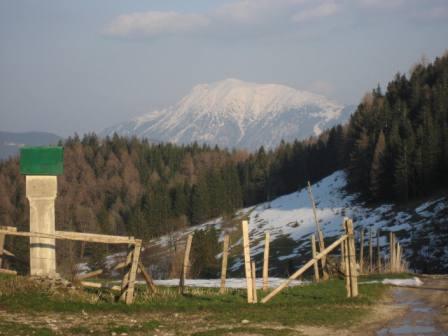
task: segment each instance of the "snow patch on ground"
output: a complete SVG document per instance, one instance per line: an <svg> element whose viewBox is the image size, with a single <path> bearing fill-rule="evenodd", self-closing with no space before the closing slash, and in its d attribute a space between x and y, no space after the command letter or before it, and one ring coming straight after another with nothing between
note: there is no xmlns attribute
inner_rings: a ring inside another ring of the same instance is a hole
<svg viewBox="0 0 448 336"><path fill-rule="evenodd" d="M220 279L187 279L184 284L189 287L212 288L220 288ZM226 288L231 288L235 289L240 288L246 288L246 278L230 278L226 280ZM157 286L179 286L179 279L167 279L165 280L153 280ZM269 288L276 288L281 284L287 279L281 278L270 277L269 280ZM311 283L307 281L294 280L290 283L290 287L296 286L300 286L305 285ZM257 278L256 281L257 288L261 288L263 284L262 282L263 278Z"/></svg>

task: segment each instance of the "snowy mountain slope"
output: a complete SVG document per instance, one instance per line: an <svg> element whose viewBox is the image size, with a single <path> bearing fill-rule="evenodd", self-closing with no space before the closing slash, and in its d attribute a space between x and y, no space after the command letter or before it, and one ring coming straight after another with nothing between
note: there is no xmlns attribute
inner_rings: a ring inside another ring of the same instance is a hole
<svg viewBox="0 0 448 336"><path fill-rule="evenodd" d="M303 139L313 135L318 135L324 129L346 121L354 108L350 106L345 107L329 100L322 96L304 91L299 91L283 85L249 83L234 79L227 79L222 81L209 84L201 84L194 87L191 92L176 104L167 108L149 113L130 121L105 129L101 135L111 135L115 133L127 136L137 136L160 141L178 143L190 143L195 141L230 148L237 147L251 149L255 149L263 145L267 147L273 147L279 144L281 140L290 141L296 139Z"/></svg>
<svg viewBox="0 0 448 336"><path fill-rule="evenodd" d="M388 232L395 232L404 249L405 255L415 269L426 272L446 272L448 268L448 248L445 243L448 236L448 198L444 196L430 199L415 206L400 209L392 204L384 204L374 207L369 207L359 200L358 196L345 192L346 178L344 171L338 171L312 186L314 198L318 209L317 213L325 238L330 242L342 233L342 222L344 215L353 218L358 235L361 228L372 230L374 234L380 229L380 243L383 255L388 254ZM264 232L269 230L271 237L271 275L284 276L310 258L310 236L315 230L313 214L306 188L297 192L282 196L270 202L241 210L238 216L249 215L249 226L251 242L251 253L260 268L262 261ZM232 244L233 255L231 259L230 269L234 275L242 273L243 262L239 247L242 243L236 226L229 231L238 233ZM221 231L229 230L222 219L217 219L175 234L175 239L180 239L188 232L212 226ZM165 236L155 243L166 247L169 238ZM369 238L366 233L366 243Z"/></svg>

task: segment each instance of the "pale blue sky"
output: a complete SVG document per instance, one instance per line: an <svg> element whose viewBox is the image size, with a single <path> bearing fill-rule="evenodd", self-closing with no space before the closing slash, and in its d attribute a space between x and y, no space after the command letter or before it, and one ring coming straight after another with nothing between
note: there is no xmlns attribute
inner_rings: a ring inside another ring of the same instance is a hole
<svg viewBox="0 0 448 336"><path fill-rule="evenodd" d="M41 130L64 135L95 131L177 101L196 84L232 78L263 83L278 83L323 94L342 103L358 103L364 93L380 83L384 86L398 71L405 72L425 54L430 61L448 48L448 0L285 0L180 1L132 0L0 0L0 130L11 131Z"/></svg>

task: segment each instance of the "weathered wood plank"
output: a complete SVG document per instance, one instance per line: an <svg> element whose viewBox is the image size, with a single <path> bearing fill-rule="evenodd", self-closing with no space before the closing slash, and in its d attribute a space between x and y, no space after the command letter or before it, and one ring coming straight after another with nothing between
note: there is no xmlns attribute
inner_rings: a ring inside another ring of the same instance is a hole
<svg viewBox="0 0 448 336"><path fill-rule="evenodd" d="M311 250L313 259L315 258L317 254L316 247L316 242L315 235L311 235ZM320 280L318 263L314 263L314 278L315 282L319 282Z"/></svg>
<svg viewBox="0 0 448 336"><path fill-rule="evenodd" d="M253 298L253 302L251 303L257 303L258 301L257 293L256 278L256 266L254 261L252 261L251 264L251 278L252 282Z"/></svg>
<svg viewBox="0 0 448 336"><path fill-rule="evenodd" d="M350 297L358 297L358 283L357 279L356 260L356 254L354 236L353 223L351 219L346 219L347 235L347 242L348 252L349 266L350 288Z"/></svg>
<svg viewBox="0 0 448 336"><path fill-rule="evenodd" d="M120 244L135 244L137 240L132 237L116 236L95 234L74 232L60 231L55 231L55 234L50 234L34 232L14 232L0 229L0 234L16 236L44 238L53 239L70 240L92 242L97 243Z"/></svg>
<svg viewBox="0 0 448 336"><path fill-rule="evenodd" d="M127 290L125 303L128 304L132 304L134 300L134 293L136 276L137 272L138 264L140 258L141 246L141 240L136 240L136 244L134 246L134 250L132 256L132 262L129 274L129 282Z"/></svg>
<svg viewBox="0 0 448 336"><path fill-rule="evenodd" d="M364 228L361 229L360 240L360 252L359 265L360 273L363 273L364 271Z"/></svg>
<svg viewBox="0 0 448 336"><path fill-rule="evenodd" d="M309 261L293 274L279 286L261 300L262 304L267 302L280 292L286 287L294 280L304 273L307 270L315 263L332 251L337 247L344 241L347 239L347 235L342 235L339 239L334 242L323 251L317 254L315 258L314 258Z"/></svg>
<svg viewBox="0 0 448 336"><path fill-rule="evenodd" d="M264 257L263 260L263 291L268 291L269 287L269 257L270 237L270 233L265 231Z"/></svg>
<svg viewBox="0 0 448 336"><path fill-rule="evenodd" d="M183 262L179 284L179 291L184 294L185 280L187 278L188 274L187 274L190 267L190 255L191 247L193 236L192 234L189 234L187 238Z"/></svg>
<svg viewBox="0 0 448 336"><path fill-rule="evenodd" d="M314 198L312 192L310 181L308 181L308 184L307 189L311 204L312 204L313 214L315 222L317 235L318 235L319 247L319 251L322 252L325 248L325 246L323 234L321 230L319 221L317 215L317 211ZM326 260L325 255L321 260L323 276L323 280L328 280L329 277L326 268Z"/></svg>
<svg viewBox="0 0 448 336"><path fill-rule="evenodd" d="M120 291L121 289L121 287L117 285L111 286L112 287L106 286L104 286L104 284L96 282L86 281L82 281L81 280L80 285L84 287L97 288L105 288L110 289L116 291Z"/></svg>
<svg viewBox="0 0 448 336"><path fill-rule="evenodd" d="M226 234L224 237L223 245L221 275L220 290L220 294L224 294L226 290L226 279L227 271L228 255L229 243L230 239L229 235Z"/></svg>
<svg viewBox="0 0 448 336"><path fill-rule="evenodd" d="M253 294L252 281L251 270L250 249L250 245L248 227L248 221L243 219L242 224L243 246L244 257L245 267L245 272L247 288L247 299L248 303L252 303L253 301Z"/></svg>
<svg viewBox="0 0 448 336"><path fill-rule="evenodd" d="M101 269L99 269L94 271L82 274L78 274L75 276L75 280L79 281L81 280L90 278L95 277L103 273L103 270Z"/></svg>
<svg viewBox="0 0 448 336"><path fill-rule="evenodd" d="M138 262L139 270L140 270L147 285L151 292L153 293L157 292L157 288L155 285L153 280L151 276L146 270L142 262L140 261Z"/></svg>

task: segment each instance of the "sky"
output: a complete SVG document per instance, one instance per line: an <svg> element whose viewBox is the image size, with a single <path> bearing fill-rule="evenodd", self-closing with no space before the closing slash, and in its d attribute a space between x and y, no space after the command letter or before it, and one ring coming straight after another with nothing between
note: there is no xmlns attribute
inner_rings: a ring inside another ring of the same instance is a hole
<svg viewBox="0 0 448 336"><path fill-rule="evenodd" d="M397 72L408 73L412 66L424 57L430 61L448 50L448 0L207 0L0 0L0 131L48 131L63 136L99 130L159 108L173 104L189 92L194 85L233 78L260 83L276 83L321 94L342 104L358 104L364 94L380 84L384 88Z"/></svg>

